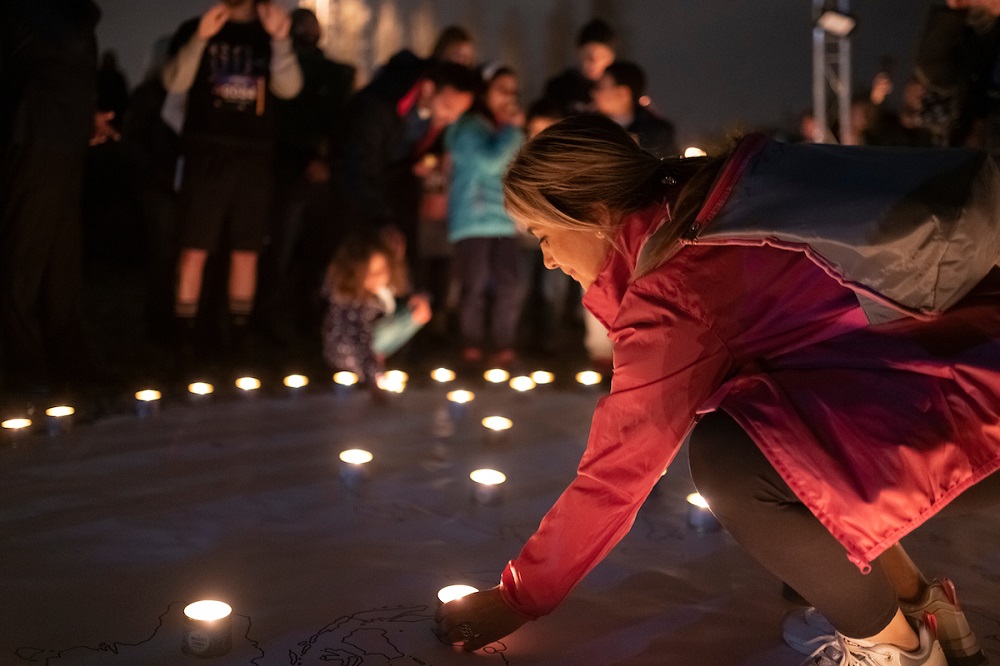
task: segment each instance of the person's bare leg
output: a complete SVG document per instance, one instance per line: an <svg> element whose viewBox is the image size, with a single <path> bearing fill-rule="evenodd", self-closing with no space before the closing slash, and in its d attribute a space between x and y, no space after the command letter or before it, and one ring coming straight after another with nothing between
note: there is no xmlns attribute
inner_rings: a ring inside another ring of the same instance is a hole
<svg viewBox="0 0 1000 666"><path fill-rule="evenodd" d="M176 310L178 315L192 318L196 313L197 305L201 292L204 268L208 254L206 250L201 249L183 248L180 253L178 264L178 277L175 301Z"/></svg>
<svg viewBox="0 0 1000 666"><path fill-rule="evenodd" d="M258 253L250 251L232 251L231 256L228 293L231 314L249 315L255 294L257 279L257 267Z"/></svg>
<svg viewBox="0 0 1000 666"><path fill-rule="evenodd" d="M897 610L896 614L888 626L880 632L871 637L861 637L863 640L878 644L890 644L907 651L913 651L920 647L919 638L910 625L901 610Z"/></svg>
<svg viewBox="0 0 1000 666"><path fill-rule="evenodd" d="M878 558L881 563L898 599L905 602L915 602L922 599L930 583L905 551L898 542Z"/></svg>

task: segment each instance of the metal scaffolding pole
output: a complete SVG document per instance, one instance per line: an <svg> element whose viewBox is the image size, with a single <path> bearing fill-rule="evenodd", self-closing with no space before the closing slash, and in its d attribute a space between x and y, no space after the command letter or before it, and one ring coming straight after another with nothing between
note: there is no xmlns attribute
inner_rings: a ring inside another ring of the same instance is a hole
<svg viewBox="0 0 1000 666"><path fill-rule="evenodd" d="M836 36L828 33L817 22L824 11L833 9L846 15L849 10L849 0L813 0L813 113L816 124L816 136L812 137L814 141L824 143L835 143L838 139L832 132L829 112L835 108L839 126L839 143L845 143L845 139L850 136L851 78L851 44L849 36ZM837 102L831 105L831 92Z"/></svg>

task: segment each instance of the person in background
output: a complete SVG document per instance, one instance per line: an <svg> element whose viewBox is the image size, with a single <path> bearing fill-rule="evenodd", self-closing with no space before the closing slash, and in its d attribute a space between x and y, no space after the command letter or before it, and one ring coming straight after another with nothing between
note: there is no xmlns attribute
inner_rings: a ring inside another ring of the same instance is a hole
<svg viewBox="0 0 1000 666"><path fill-rule="evenodd" d="M374 391L378 375L384 370L384 360L399 350L431 319L429 300L420 295L411 295L405 308L397 308L396 297L406 285L405 261L399 261L398 251L387 244L386 239L358 234L349 236L339 247L329 266L324 287L329 306L322 328L323 354L331 368L353 372Z"/></svg>
<svg viewBox="0 0 1000 666"><path fill-rule="evenodd" d="M271 340L285 344L295 338L301 322L315 327L319 320L309 321L319 294L324 272L342 233L343 222L332 200L331 169L339 169L342 156L344 114L355 84L356 68L329 59L319 47L321 28L314 12L298 7L290 14L292 46L302 72L302 89L294 98L275 101L275 199L269 227L269 239L262 256L261 286L258 297L259 318Z"/></svg>
<svg viewBox="0 0 1000 666"><path fill-rule="evenodd" d="M592 90L595 111L615 121L633 135L642 149L660 158L675 156L679 153L675 138L675 128L671 122L656 115L644 105L647 81L645 73L637 64L628 61L616 60L607 67Z"/></svg>
<svg viewBox="0 0 1000 666"><path fill-rule="evenodd" d="M482 69L484 87L474 108L448 129L445 136L445 146L451 161L451 178L448 214L449 240L453 243L455 272L461 286L459 321L463 362L475 366L483 361L488 339L495 350L488 360L490 367L510 368L517 358L515 347L517 328L525 291L525 281L520 268L518 231L504 209L501 179L507 165L523 141L524 113L518 103L518 79L510 67L491 65ZM489 313L490 335L486 333L487 303L492 292L492 305Z"/></svg>
<svg viewBox="0 0 1000 666"><path fill-rule="evenodd" d="M568 69L547 81L542 96L559 102L564 117L592 111L592 89L606 69L616 59L617 37L611 26L601 19L593 19L580 29L576 42L579 66Z"/></svg>
<svg viewBox="0 0 1000 666"><path fill-rule="evenodd" d="M476 53L475 42L470 34L465 28L455 25L451 25L443 28L436 41L430 58L439 62L452 62L472 69L476 64Z"/></svg>
<svg viewBox="0 0 1000 666"><path fill-rule="evenodd" d="M11 396L40 400L83 382L94 383L96 366L84 334L81 311L82 250L80 217L84 166L88 146L119 138L112 112L97 113L97 48L94 30L102 12L91 0L12 0L0 14L0 158L0 376L4 387Z"/></svg>
<svg viewBox="0 0 1000 666"><path fill-rule="evenodd" d="M432 148L446 127L458 119L472 104L478 82L476 73L461 65L419 58L407 49L394 55L379 71L375 78L350 101L346 112L344 154L339 184L349 228L366 233L377 233L385 227L395 227L405 238L407 255L412 269L420 266L417 240L421 186L420 177L414 168ZM413 272L419 278L420 270Z"/></svg>
<svg viewBox="0 0 1000 666"><path fill-rule="evenodd" d="M245 336L256 292L258 255L264 241L273 193L274 108L276 98L292 99L302 88L302 72L292 47L289 14L271 2L257 3L253 0L225 0L180 26L172 39L169 58L163 69L163 83L169 93L187 93L186 114L182 133L183 173L180 189L181 246L175 304L182 351L191 351L206 261L210 253L223 245L223 231L228 231L229 266L228 299L230 348L238 355L244 351Z"/></svg>

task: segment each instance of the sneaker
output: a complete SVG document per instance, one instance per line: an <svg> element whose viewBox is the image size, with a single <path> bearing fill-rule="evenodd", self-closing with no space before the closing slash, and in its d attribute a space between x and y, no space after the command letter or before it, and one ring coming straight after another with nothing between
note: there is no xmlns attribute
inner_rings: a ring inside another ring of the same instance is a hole
<svg viewBox="0 0 1000 666"><path fill-rule="evenodd" d="M978 640L959 605L953 583L947 578L933 581L928 588L922 600L917 603L900 603L902 612L912 618L922 618L925 613L935 616L937 625L937 636L948 662L949 666L980 666L989 662L982 651Z"/></svg>
<svg viewBox="0 0 1000 666"><path fill-rule="evenodd" d="M920 643L916 650L906 651L889 644L877 644L861 640L848 638L837 632L816 648L802 664L802 666L949 666L940 645L926 624L914 622Z"/></svg>
<svg viewBox="0 0 1000 666"><path fill-rule="evenodd" d="M948 578L933 581L922 600L915 604L900 603L901 609L910 619L922 621L925 613L934 616L937 636L949 666L984 666L989 662L981 649L978 641L958 603L954 586ZM794 609L786 614L783 623L783 637L788 646L803 654L810 654L819 642L823 642L835 633L834 627L814 608Z"/></svg>

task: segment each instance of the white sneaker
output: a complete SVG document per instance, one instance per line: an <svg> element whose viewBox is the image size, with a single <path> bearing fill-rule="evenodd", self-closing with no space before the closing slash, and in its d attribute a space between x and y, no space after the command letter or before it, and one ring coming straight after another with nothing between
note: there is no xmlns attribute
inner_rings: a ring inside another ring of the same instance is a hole
<svg viewBox="0 0 1000 666"><path fill-rule="evenodd" d="M802 666L948 666L940 645L926 625L918 623L915 627L920 641L919 647L913 651L905 651L890 644L877 644L866 641L848 638L838 633L831 637L829 641L817 647L802 664Z"/></svg>
<svg viewBox="0 0 1000 666"><path fill-rule="evenodd" d="M923 599L917 604L900 603L902 612L913 620L922 622L926 613L935 617L936 634L950 666L985 666L988 661L957 600L954 586L949 579L940 579L931 583ZM786 614L783 623L783 637L788 646L803 654L810 654L819 644L828 642L829 638L835 634L834 628L814 607L792 609Z"/></svg>

